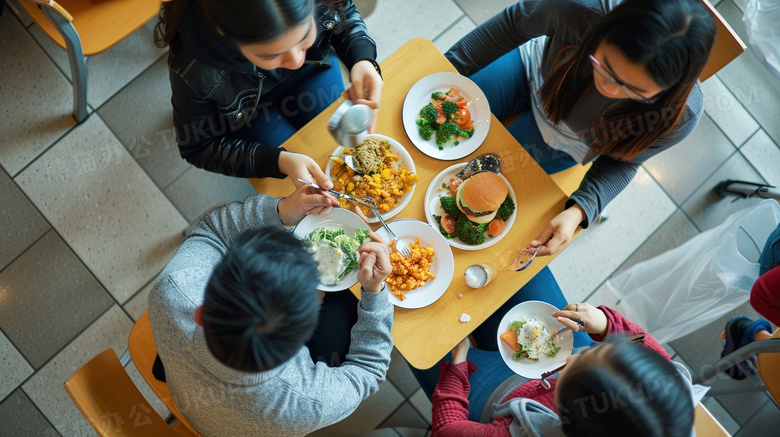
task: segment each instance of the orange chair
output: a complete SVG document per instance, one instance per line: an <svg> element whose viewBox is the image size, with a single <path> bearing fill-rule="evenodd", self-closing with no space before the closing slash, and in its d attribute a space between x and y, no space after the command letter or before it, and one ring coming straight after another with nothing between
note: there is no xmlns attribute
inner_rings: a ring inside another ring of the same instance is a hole
<svg viewBox="0 0 780 437"><path fill-rule="evenodd" d="M181 423L172 428L156 413L140 392L122 366L113 349L108 349L97 356L83 366L64 382L64 388L82 414L96 431L99 436L108 437L116 436L135 437L196 437Z"/></svg>
<svg viewBox="0 0 780 437"><path fill-rule="evenodd" d="M74 96L74 118L80 123L87 117L87 102L86 98L87 76L85 57L100 53L110 48L134 32L156 16L159 10L160 0L105 0L95 1L73 0L62 0L58 3L52 0L28 0L20 2L36 23L51 38L62 48L67 50L70 62Z"/></svg>
<svg viewBox="0 0 780 437"><path fill-rule="evenodd" d="M157 353L152 333L148 310L142 316L136 323L132 329L129 338L129 351L131 359L146 382L178 421L184 427L193 435L198 435L175 404L166 383L158 380L153 376L152 369Z"/></svg>

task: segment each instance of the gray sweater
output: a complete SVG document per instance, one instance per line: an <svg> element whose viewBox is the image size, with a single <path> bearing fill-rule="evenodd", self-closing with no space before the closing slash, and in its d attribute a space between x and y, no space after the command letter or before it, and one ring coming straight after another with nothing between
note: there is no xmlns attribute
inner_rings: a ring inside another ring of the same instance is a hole
<svg viewBox="0 0 780 437"><path fill-rule="evenodd" d="M361 401L378 390L379 383L384 380L389 363L392 346L391 332L393 307L388 298L386 287L380 293L364 293L358 307L358 320L351 332L351 344L347 358L341 367L332 368L321 362L314 363L305 347L281 366L269 371L258 373L243 373L224 366L213 357L207 348L202 329L194 323L195 309L202 303L206 284L214 268L227 251L232 239L243 230L258 225L283 226L276 211L278 200L264 195L255 195L210 212L185 238L181 246L156 281L149 298L149 311L156 347L166 370L168 385L175 403L201 436L299 436L340 421L354 411Z"/></svg>
<svg viewBox="0 0 780 437"><path fill-rule="evenodd" d="M617 4L620 0L524 0L507 8L464 37L447 52L446 56L461 74L471 75L508 52L535 38L545 36L540 65L524 67L540 69L542 79L548 75L556 54L565 46L577 46L593 22L599 19ZM693 131L702 115L703 97L698 82L689 97L683 115L674 128L629 163L601 155L585 154L585 163L595 159L578 190L571 195L566 208L576 202L586 213L584 228L598 217L605 206L626 187L636 173L638 166L651 157L681 141ZM588 132L597 116L611 105L619 105L620 101L603 97L594 87L573 109L565 127L567 131L578 133ZM532 90L540 88L541 82L533 85ZM563 54L559 62L565 62Z"/></svg>

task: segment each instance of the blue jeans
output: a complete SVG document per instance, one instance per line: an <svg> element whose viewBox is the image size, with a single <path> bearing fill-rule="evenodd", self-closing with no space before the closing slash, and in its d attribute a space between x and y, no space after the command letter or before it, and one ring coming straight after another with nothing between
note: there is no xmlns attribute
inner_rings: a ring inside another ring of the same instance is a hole
<svg viewBox="0 0 780 437"><path fill-rule="evenodd" d="M549 268L545 267L522 288L478 327L471 333L479 349L469 349L468 357L479 369L470 377L471 389L468 397L469 403L469 420L479 421L486 402L489 397L500 384L514 374L504 362L499 353L496 341L496 335L501 319L511 308L524 301L535 300L547 302L559 308L563 308L568 304L562 292ZM439 364L425 370L412 369L423 390L430 399L439 375ZM574 332L574 349L589 345L593 342L587 334L579 332ZM444 359L449 361L452 355L448 354Z"/></svg>
<svg viewBox="0 0 780 437"><path fill-rule="evenodd" d="M485 94L490 106L491 112L500 120L504 120L516 114L521 113L519 117L507 129L538 164L549 174L553 174L571 167L577 162L564 152L549 147L542 137L531 110L532 103L529 85L519 50L513 49L508 53L472 75L470 79L476 83Z"/></svg>
<svg viewBox="0 0 780 437"><path fill-rule="evenodd" d="M761 264L760 271L760 275L762 275L776 266L780 265L780 225L779 225L769 236L760 257L759 262Z"/></svg>
<svg viewBox="0 0 780 437"><path fill-rule="evenodd" d="M278 147L323 110L341 96L344 86L338 60L334 56L330 67L325 68L309 65L283 80L269 92L261 96L255 114L245 127L233 133L233 137L244 140L260 142L267 147Z"/></svg>

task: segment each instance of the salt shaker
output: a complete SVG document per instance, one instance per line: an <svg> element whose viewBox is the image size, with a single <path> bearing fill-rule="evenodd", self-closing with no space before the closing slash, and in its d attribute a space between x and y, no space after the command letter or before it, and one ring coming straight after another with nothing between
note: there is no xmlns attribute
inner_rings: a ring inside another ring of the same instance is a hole
<svg viewBox="0 0 780 437"><path fill-rule="evenodd" d="M497 267L490 263L483 263L469 266L465 272L465 280L467 285L472 288L480 288L490 283L495 277L498 271Z"/></svg>

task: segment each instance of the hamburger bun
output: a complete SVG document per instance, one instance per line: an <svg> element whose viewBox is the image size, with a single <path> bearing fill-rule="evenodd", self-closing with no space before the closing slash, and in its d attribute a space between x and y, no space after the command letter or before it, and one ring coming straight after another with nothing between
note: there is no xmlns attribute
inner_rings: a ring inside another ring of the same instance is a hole
<svg viewBox="0 0 780 437"><path fill-rule="evenodd" d="M508 189L504 180L497 174L490 172L482 172L474 175L463 182L459 187L456 196L458 208L472 221L478 223L488 223L494 219L497 210L505 199L508 193Z"/></svg>

